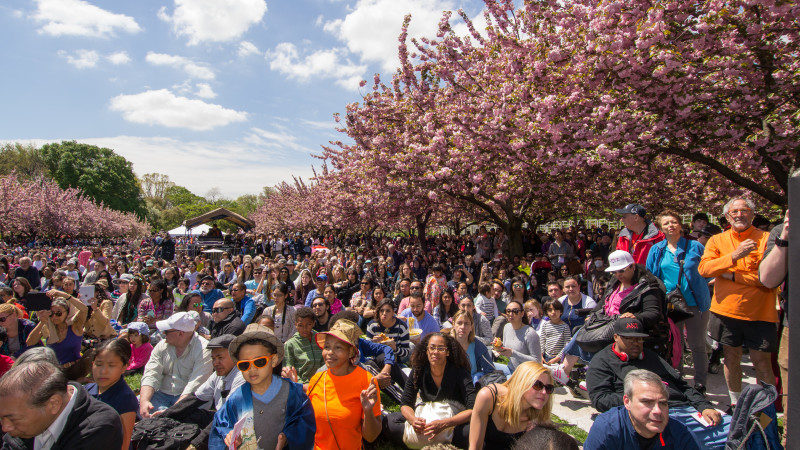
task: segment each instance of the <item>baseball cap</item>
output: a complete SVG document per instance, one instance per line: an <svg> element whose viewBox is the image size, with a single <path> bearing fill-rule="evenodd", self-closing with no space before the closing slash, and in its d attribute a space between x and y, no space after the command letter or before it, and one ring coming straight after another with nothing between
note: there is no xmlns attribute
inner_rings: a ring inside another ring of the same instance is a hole
<svg viewBox="0 0 800 450"><path fill-rule="evenodd" d="M615 272L626 268L634 263L632 256L629 252L622 250L617 250L608 255L609 267L604 271L609 272Z"/></svg>
<svg viewBox="0 0 800 450"><path fill-rule="evenodd" d="M119 276L119 278L120 281L125 281L129 282L133 279L133 275L131 274L126 273Z"/></svg>
<svg viewBox="0 0 800 450"><path fill-rule="evenodd" d="M316 278L320 280L324 280L327 281L328 279L327 275L323 273L324 274L318 274Z"/></svg>
<svg viewBox="0 0 800 450"><path fill-rule="evenodd" d="M127 329L130 330L135 331L142 335L149 335L149 329L148 325L143 322L132 322L127 325Z"/></svg>
<svg viewBox="0 0 800 450"><path fill-rule="evenodd" d="M156 322L156 327L161 331L178 330L176 331L193 332L195 329L196 323L187 312L179 312L174 314L167 319Z"/></svg>
<svg viewBox="0 0 800 450"><path fill-rule="evenodd" d="M645 217L646 211L644 207L638 204L627 204L624 208L615 210L616 213L621 215L624 214L636 214L642 216L640 217Z"/></svg>
<svg viewBox="0 0 800 450"><path fill-rule="evenodd" d="M237 337L231 334L224 334L210 340L205 348L211 349L216 348L223 348L228 349L233 340Z"/></svg>
<svg viewBox="0 0 800 450"><path fill-rule="evenodd" d="M154 262L153 260L147 260L146 263L146 267L150 267L153 266Z"/></svg>
<svg viewBox="0 0 800 450"><path fill-rule="evenodd" d="M627 337L649 337L648 333L644 333L643 324L638 319L632 318L622 318L616 320L614 324L614 333L620 336Z"/></svg>

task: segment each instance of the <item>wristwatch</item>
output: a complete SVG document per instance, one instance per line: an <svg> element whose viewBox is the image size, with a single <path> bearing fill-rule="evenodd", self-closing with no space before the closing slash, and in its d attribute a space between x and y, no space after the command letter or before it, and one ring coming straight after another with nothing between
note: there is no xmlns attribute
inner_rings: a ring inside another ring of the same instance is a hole
<svg viewBox="0 0 800 450"><path fill-rule="evenodd" d="M774 242L777 247L787 247L789 246L789 242L790 241L781 239L779 236L776 236Z"/></svg>

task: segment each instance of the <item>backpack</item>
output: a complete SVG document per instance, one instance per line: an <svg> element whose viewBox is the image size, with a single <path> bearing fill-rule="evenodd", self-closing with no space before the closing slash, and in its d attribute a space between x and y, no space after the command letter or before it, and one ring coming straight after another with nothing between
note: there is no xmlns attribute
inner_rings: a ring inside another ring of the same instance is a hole
<svg viewBox="0 0 800 450"><path fill-rule="evenodd" d="M135 425L131 439L134 449L139 450L185 450L191 443L191 442L201 431L197 424L182 423L170 418L164 417L155 417L142 420Z"/></svg>

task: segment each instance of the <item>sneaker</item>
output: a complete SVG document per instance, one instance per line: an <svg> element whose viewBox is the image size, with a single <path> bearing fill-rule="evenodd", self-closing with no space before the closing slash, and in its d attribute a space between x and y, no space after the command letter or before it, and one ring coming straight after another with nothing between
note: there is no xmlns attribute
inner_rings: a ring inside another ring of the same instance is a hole
<svg viewBox="0 0 800 450"><path fill-rule="evenodd" d="M570 380L570 382L566 385L568 389L574 397L582 399L589 399L588 391L586 385L585 381L581 381L580 383Z"/></svg>
<svg viewBox="0 0 800 450"><path fill-rule="evenodd" d="M550 371L553 377L556 381L562 385L566 385L569 383L570 379L568 375L564 370L563 366L561 364L546 366Z"/></svg>

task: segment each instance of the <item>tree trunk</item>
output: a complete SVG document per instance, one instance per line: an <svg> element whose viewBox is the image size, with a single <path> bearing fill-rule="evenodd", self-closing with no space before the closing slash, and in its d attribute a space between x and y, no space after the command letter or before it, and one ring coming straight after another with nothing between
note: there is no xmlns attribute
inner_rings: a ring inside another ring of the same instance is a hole
<svg viewBox="0 0 800 450"><path fill-rule="evenodd" d="M426 238L427 226L432 214L432 210L429 210L424 213L416 215L415 218L417 231L419 240L421 245L422 245ZM424 247L422 251L427 251Z"/></svg>
<svg viewBox="0 0 800 450"><path fill-rule="evenodd" d="M523 228L523 220L520 218L510 218L506 225L505 231L509 239L509 243L510 253L509 257L518 256L523 256L524 254L522 230Z"/></svg>

